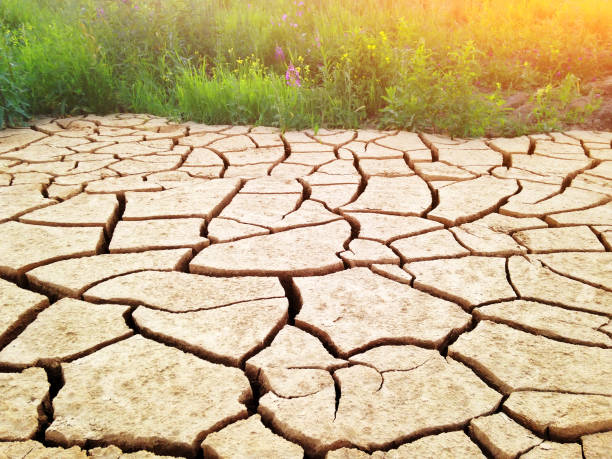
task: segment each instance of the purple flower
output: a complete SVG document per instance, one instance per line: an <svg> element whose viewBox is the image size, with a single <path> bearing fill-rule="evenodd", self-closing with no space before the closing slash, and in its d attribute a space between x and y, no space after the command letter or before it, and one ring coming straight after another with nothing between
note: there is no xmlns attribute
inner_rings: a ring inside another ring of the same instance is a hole
<svg viewBox="0 0 612 459"><path fill-rule="evenodd" d="M316 47L319 48L321 47L321 42L319 36L316 36L315 39Z"/></svg>
<svg viewBox="0 0 612 459"><path fill-rule="evenodd" d="M282 21L286 21L288 17L287 13L286 15L285 13L282 17Z"/></svg>
<svg viewBox="0 0 612 459"><path fill-rule="evenodd" d="M96 10L98 19L99 18L102 18L105 14L105 12L103 8L97 8Z"/></svg>
<svg viewBox="0 0 612 459"><path fill-rule="evenodd" d="M285 56L283 50L280 46L276 46L275 51L275 56L276 60L280 61L284 61L285 60Z"/></svg>
<svg viewBox="0 0 612 459"><path fill-rule="evenodd" d="M299 72L293 65L294 64L290 64L287 69L285 76L286 82L287 85L293 87L301 87L301 82Z"/></svg>

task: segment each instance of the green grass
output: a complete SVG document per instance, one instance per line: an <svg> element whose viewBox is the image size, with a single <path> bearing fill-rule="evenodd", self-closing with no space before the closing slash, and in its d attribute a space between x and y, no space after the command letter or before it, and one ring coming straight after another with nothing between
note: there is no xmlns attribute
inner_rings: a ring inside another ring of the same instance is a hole
<svg viewBox="0 0 612 459"><path fill-rule="evenodd" d="M13 125L32 115L124 111L141 112L213 123L259 124L274 125L287 129L321 126L355 127L363 124L442 132L467 136L491 134L504 135L561 128L565 123L580 122L598 106L594 97L581 104L571 104L585 93L583 84L612 71L612 3L595 0L419 0L308 0L91 0L0 0L0 125ZM504 98L520 90L531 94L532 111L527 118L518 121L504 105ZM284 74L292 63L299 73L300 85L288 85Z"/></svg>

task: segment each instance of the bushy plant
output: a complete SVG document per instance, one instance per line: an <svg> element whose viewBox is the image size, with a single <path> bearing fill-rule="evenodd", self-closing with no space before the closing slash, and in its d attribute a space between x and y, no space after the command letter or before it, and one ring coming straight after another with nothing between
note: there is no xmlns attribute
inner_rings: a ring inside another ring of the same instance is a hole
<svg viewBox="0 0 612 459"><path fill-rule="evenodd" d="M17 78L15 78L15 72L14 68L16 64L10 52L12 48L8 43L15 38L8 30L2 30L2 35L0 38L0 129L9 126L19 125L23 121L28 118L29 106L25 96L25 89L20 86Z"/></svg>
<svg viewBox="0 0 612 459"><path fill-rule="evenodd" d="M568 74L558 85L549 84L542 88L538 89L530 99L533 108L529 116L530 123L536 130L549 131L560 130L564 124L580 123L589 115L598 108L600 102L595 98L592 92L585 96L580 103L576 103L582 96L579 78L572 74Z"/></svg>
<svg viewBox="0 0 612 459"><path fill-rule="evenodd" d="M381 111L381 125L388 127L396 127L412 130L420 130L430 128L441 131L447 131L454 135L471 136L479 136L502 129L505 123L504 101L498 91L489 94L481 93L478 87L478 83L481 73L476 57L478 53L472 42L468 42L459 51L448 51L446 63L442 64L434 56L432 52L422 43L407 56L403 78L396 85L386 88L386 94L383 98L387 104Z"/></svg>

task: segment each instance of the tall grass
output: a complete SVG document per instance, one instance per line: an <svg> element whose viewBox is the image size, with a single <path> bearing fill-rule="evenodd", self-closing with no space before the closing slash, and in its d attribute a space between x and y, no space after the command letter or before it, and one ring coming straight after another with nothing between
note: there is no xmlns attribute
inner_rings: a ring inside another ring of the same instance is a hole
<svg viewBox="0 0 612 459"><path fill-rule="evenodd" d="M199 69L193 68L186 69L177 79L176 84L177 105L179 112L207 123L238 124L253 123L263 125L281 125L288 126L309 124L315 121L311 114L306 120L300 117L310 115L311 110L305 109L304 104L312 103L312 99L307 99L302 91L297 91L292 87L286 85L283 77L275 74L268 74L255 63L232 71L225 66L218 66L210 77L206 72L206 66L202 65Z"/></svg>
<svg viewBox="0 0 612 459"><path fill-rule="evenodd" d="M8 83L20 97L22 106L32 113L58 113L63 114L79 111L97 111L102 112L110 110L117 104L112 84L112 67L105 59L104 50L96 46L95 38L88 34L82 24L66 22L46 8L35 8L34 2L20 2L16 0L2 0L2 50L0 54L3 68L9 68Z"/></svg>
<svg viewBox="0 0 612 459"><path fill-rule="evenodd" d="M356 126L364 123L473 135L525 132L577 121L594 108L594 104L573 105L566 100L584 95L580 86L612 71L612 3L596 0L384 0L200 0L0 0L0 124L15 123L29 114L134 111L220 123L274 124L285 128L320 126ZM519 90L532 94L533 112L528 119L517 122L503 106L504 97ZM299 74L300 86L286 84L285 74L291 64Z"/></svg>

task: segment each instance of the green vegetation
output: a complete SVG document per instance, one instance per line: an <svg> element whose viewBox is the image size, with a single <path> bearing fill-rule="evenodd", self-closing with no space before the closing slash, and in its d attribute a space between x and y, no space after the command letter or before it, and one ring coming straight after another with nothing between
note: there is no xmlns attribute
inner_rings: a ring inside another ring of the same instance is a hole
<svg viewBox="0 0 612 459"><path fill-rule="evenodd" d="M564 123L579 122L597 107L597 99L584 92L581 85L612 71L612 3L592 0L359 0L0 0L0 125L14 124L31 115L124 111L142 112L219 124L224 123L276 125L285 128L372 125L438 131L460 135L511 134L560 128ZM519 92L531 94L528 113L520 120L503 104L506 96Z"/></svg>

